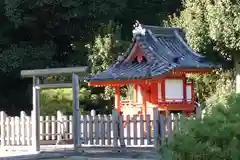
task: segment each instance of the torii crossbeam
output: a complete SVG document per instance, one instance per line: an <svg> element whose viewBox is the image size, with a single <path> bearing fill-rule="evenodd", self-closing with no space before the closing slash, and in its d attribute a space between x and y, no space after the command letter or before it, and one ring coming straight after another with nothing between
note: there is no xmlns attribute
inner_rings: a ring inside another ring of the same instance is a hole
<svg viewBox="0 0 240 160"><path fill-rule="evenodd" d="M72 88L73 90L73 133L74 149L76 152L78 148L81 143L79 138L80 134L80 129L79 118L80 114L79 107L78 93L79 87L79 80L78 75L81 76L86 76L88 73L88 69L87 65L82 67L60 68L44 69L26 70L22 70L20 75L24 78L28 78L32 77L33 79L33 84L32 88L33 92L33 110L32 131L32 144L33 150L39 152L40 150L40 89L45 88ZM65 83L45 84L41 84L39 78L42 76L46 76L67 75L71 75L72 73L72 83Z"/></svg>

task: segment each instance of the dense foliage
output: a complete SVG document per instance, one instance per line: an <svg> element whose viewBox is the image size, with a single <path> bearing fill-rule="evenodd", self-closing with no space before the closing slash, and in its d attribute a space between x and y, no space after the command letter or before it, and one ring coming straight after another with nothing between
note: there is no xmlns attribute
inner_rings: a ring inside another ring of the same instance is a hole
<svg viewBox="0 0 240 160"><path fill-rule="evenodd" d="M240 124L240 110L239 106L240 100L240 95L232 94L227 97L226 103L219 103L214 107L213 107L212 111L205 115L203 119L189 120L183 119L184 122L180 131L174 132L168 142L160 151L164 155L166 160L204 160L206 159L217 160L221 159L236 160L240 158L240 147L239 149L240 141L240 134L239 130Z"/></svg>
<svg viewBox="0 0 240 160"><path fill-rule="evenodd" d="M221 98L220 94L224 94L225 91L221 90L225 87L227 81L231 83L231 87L234 87L234 79L235 73L234 66L234 60L239 54L239 37L240 39L239 30L239 17L240 1L222 0L185 0L183 3L182 9L179 16L177 15L170 16L169 22L168 20L166 24L172 26L177 26L183 28L186 32L186 38L191 47L196 51L203 53L208 59L223 65L223 69L215 71L212 74L200 76L192 76L197 82L196 95L200 102L205 102L206 99L209 105L210 102L214 102L217 98ZM237 69L237 73L239 72ZM229 89L226 91L230 91Z"/></svg>
<svg viewBox="0 0 240 160"><path fill-rule="evenodd" d="M126 49L125 44L129 43L132 37L132 25L136 19L142 23L158 25L170 14L178 12L181 6L181 0L150 0L146 1L134 0L102 0L98 1L76 0L26 0L22 1L16 0L6 0L0 2L0 19L1 23L0 30L0 62L1 66L0 71L1 82L0 99L0 110L4 110L10 115L16 115L21 110L30 111L32 106L31 89L32 79L20 79L20 70L25 69L30 69L60 67L88 65L92 65L92 71L96 72L104 68L112 62L118 53ZM82 85L90 92L96 94L87 99L81 101L81 104L87 105L89 109L98 107L103 108L107 105L112 104L110 94L106 97L98 96L100 92L104 93L104 90L92 91L95 89L86 87L86 83ZM41 92L46 98L51 93L57 93L64 97L65 93L58 92L59 90L51 90ZM115 30L121 28L120 36L115 36ZM104 56L107 57L100 65L104 67L99 69L99 60L103 60ZM49 99L41 103L48 104L53 100ZM108 25L110 29L103 30ZM108 88L105 93L111 93Z"/></svg>
<svg viewBox="0 0 240 160"><path fill-rule="evenodd" d="M91 66L91 73L95 73L103 70L116 59L118 54L125 51L132 37L132 25L135 20L139 20L142 23L154 25L159 25L166 24L170 26L177 26L183 28L186 32L186 38L191 47L196 51L204 54L210 60L223 64L224 69L215 71L211 74L202 76L196 75L191 76L197 81L196 90L196 97L201 102L205 102L210 106L214 106L217 98L218 100L224 93L222 88L228 87L228 93L233 91L235 70L233 70L234 64L234 60L237 56L240 48L239 41L239 11L240 5L239 1L224 0L186 0L182 2L181 0L150 0L146 1L136 0L93 1L93 2L82 0L56 0L58 1L44 0L23 1L15 0L8 0L0 2L0 61L1 65L0 72L1 81L0 100L0 108L6 111L10 114L18 114L20 110L30 111L31 107L31 79L20 79L20 70L27 69L62 67L87 65ZM91 93L91 96L86 96L85 99L81 99L81 103L88 110L94 108L102 111L112 105L112 92L111 88L90 88L85 84L81 84L86 90L86 94ZM43 97L47 97L51 93L59 93L61 97L70 92L56 92L59 90L46 90L42 92ZM45 108L49 108L48 106L54 106L55 102L51 105L52 99L47 100L41 104L48 104ZM58 100L57 104L65 104ZM48 78L54 81L54 78L50 77ZM59 105L52 108L59 108ZM67 108L70 108L70 102Z"/></svg>
<svg viewBox="0 0 240 160"><path fill-rule="evenodd" d="M41 105L41 115L49 115L56 114L58 110L61 110L62 113L67 114L71 114L72 112L72 89L53 89L49 90L43 90L41 93L41 97L40 101ZM79 100L82 101L87 99L91 99L91 95L90 91L85 88L81 88L79 91ZM82 113L86 112L86 109L87 111L86 105L80 103L80 108Z"/></svg>
<svg viewBox="0 0 240 160"><path fill-rule="evenodd" d="M182 123L181 130L173 132L168 141L160 150L160 151L166 160L179 160L192 159L196 160L209 159L239 159L240 152L239 147L239 131L238 126L240 125L239 121L240 109L239 111L240 95L234 94L236 86L234 77L239 73L237 66L234 68L236 60L239 55L239 15L240 1L222 0L185 0L179 15L170 16L169 21L166 22L166 25L182 27L186 32L186 38L193 49L206 55L207 59L223 64L223 68L215 71L211 74L202 76L194 75L190 77L195 79L197 83L196 88L196 95L199 100L205 104L203 119L190 120L182 119Z"/></svg>

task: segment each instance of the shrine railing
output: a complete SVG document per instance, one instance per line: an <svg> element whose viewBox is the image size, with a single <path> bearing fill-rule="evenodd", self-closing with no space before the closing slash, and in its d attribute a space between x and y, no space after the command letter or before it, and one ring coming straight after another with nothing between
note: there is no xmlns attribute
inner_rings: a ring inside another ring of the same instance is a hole
<svg viewBox="0 0 240 160"><path fill-rule="evenodd" d="M141 108L143 104L141 103L129 100L125 100L120 102L121 107L136 107Z"/></svg>
<svg viewBox="0 0 240 160"><path fill-rule="evenodd" d="M122 112L124 110L125 113L128 113L129 111L129 114L133 113L137 114L141 114L142 112L142 108L143 104L135 101L129 100L122 100L120 103L121 108Z"/></svg>
<svg viewBox="0 0 240 160"><path fill-rule="evenodd" d="M121 100L121 103L138 103L134 100Z"/></svg>
<svg viewBox="0 0 240 160"><path fill-rule="evenodd" d="M172 103L177 104L185 104L183 103L188 104L194 104L194 100L190 99L185 99L181 98L177 99L178 98L173 99L169 99L165 98L167 99L158 99L158 103L161 104L165 103L172 104Z"/></svg>

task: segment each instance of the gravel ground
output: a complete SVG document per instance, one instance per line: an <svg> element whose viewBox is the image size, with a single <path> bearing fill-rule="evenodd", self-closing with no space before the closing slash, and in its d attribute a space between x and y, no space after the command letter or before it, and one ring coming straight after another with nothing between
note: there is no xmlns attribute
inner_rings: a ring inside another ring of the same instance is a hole
<svg viewBox="0 0 240 160"><path fill-rule="evenodd" d="M51 151L47 150L39 153L30 152L26 151L12 150L4 151L6 150L0 150L1 155L0 156L0 160L32 160L36 159L55 160L102 160L100 159L109 160L132 160L141 159L156 160L157 156L154 150L152 149L147 149L143 148L141 149L131 148L127 148L121 152L117 152L118 149L113 150L112 148L96 149L98 148L85 148L76 153L75 153L70 149L65 150L57 149Z"/></svg>

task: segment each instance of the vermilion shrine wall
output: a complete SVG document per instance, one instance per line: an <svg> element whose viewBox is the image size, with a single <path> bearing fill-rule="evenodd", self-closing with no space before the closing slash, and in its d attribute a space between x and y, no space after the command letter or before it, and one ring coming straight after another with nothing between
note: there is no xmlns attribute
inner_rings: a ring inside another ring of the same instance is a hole
<svg viewBox="0 0 240 160"><path fill-rule="evenodd" d="M181 78L174 78L170 77L172 78L167 78L158 83L151 83L147 85L135 85L136 95L136 101L122 101L121 104L121 111L126 115L143 114L144 112L144 105L146 105L147 110L147 114L152 114L152 109L153 107L157 107L161 110L166 110L166 104L170 105L174 105L174 110L193 110L194 108L194 86L193 82L189 83L186 82L186 78L185 77Z"/></svg>

